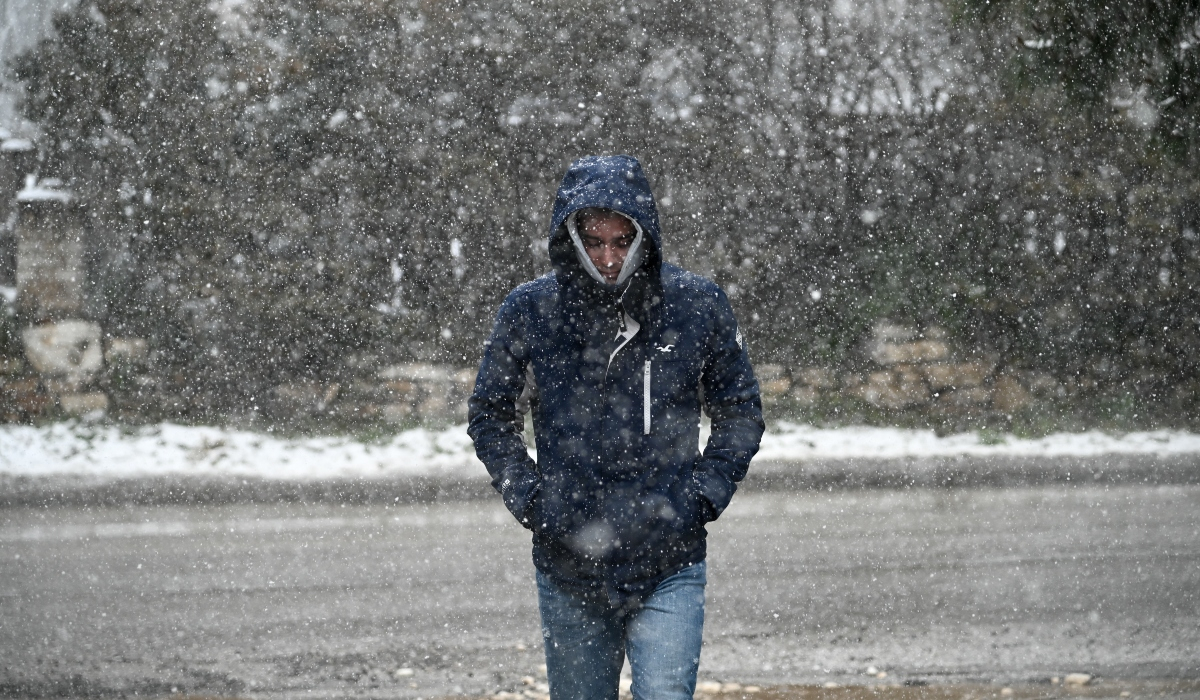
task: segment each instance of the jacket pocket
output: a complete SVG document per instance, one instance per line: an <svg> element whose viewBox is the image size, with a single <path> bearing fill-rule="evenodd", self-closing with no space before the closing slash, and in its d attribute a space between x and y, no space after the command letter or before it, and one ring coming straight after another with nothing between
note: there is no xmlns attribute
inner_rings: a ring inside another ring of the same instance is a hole
<svg viewBox="0 0 1200 700"><path fill-rule="evenodd" d="M694 418L698 426L700 408L699 401L699 367L685 359L667 359L656 357L644 360L640 380L640 420L641 433L645 436L653 435L663 437L674 435Z"/></svg>
<svg viewBox="0 0 1200 700"><path fill-rule="evenodd" d="M569 526L569 514L565 513L561 503L561 499L547 489L543 483L531 500L529 510L530 529L536 534L552 540L558 540L567 533Z"/></svg>

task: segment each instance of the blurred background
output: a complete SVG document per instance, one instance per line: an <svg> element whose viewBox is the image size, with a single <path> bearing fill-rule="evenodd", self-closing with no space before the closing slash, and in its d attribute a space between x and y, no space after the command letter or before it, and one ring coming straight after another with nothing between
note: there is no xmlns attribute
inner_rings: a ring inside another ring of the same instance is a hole
<svg viewBox="0 0 1200 700"><path fill-rule="evenodd" d="M129 422L176 420L290 428L383 426L458 417L495 310L511 287L547 271L546 235L554 188L570 160L591 153L629 153L641 158L659 198L667 259L716 280L729 292L748 340L772 414L825 423L891 423L951 430L983 426L1034 433L1083 427L1195 427L1200 337L1200 7L1195 1L839 0L630 0L623 2L372 0L6 0L0 13L3 94L0 105L0 414L9 422L101 413Z"/></svg>

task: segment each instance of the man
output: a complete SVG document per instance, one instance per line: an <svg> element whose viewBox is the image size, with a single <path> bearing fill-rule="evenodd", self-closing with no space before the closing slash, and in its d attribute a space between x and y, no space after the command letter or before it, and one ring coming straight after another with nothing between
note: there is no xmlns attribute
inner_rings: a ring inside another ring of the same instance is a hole
<svg viewBox="0 0 1200 700"><path fill-rule="evenodd" d="M638 161L628 155L582 158L571 165L558 190L550 228L549 254L554 271L511 292L501 307L469 403L469 433L509 511L533 533L533 552L552 700L616 700L623 658L628 651L636 700L692 699L699 660L704 610L706 523L716 519L728 504L764 432L758 387L728 300L716 284L663 262L656 202ZM537 462L530 457L523 439L525 407L532 410ZM698 450L701 407L712 419L712 432L702 456Z"/></svg>

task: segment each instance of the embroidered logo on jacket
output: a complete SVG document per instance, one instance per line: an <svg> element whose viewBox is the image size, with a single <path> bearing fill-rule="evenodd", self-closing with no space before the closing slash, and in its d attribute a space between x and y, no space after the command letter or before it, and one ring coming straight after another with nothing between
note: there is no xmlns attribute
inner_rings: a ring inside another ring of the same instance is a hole
<svg viewBox="0 0 1200 700"><path fill-rule="evenodd" d="M669 345L659 346L657 345L655 346L658 351L662 353L668 353L672 351L674 344L667 344Z"/></svg>

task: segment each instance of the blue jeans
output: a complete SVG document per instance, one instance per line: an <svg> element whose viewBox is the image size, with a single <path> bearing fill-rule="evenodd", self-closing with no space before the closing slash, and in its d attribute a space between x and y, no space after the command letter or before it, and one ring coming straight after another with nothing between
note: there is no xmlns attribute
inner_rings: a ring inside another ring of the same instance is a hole
<svg viewBox="0 0 1200 700"><path fill-rule="evenodd" d="M561 587L539 572L536 576L551 700L617 700L620 672L627 652L632 672L632 692L635 700L691 700L694 694L702 640L706 562L701 562L685 568L662 581L640 607L631 613L615 612L605 601L588 599Z"/></svg>

